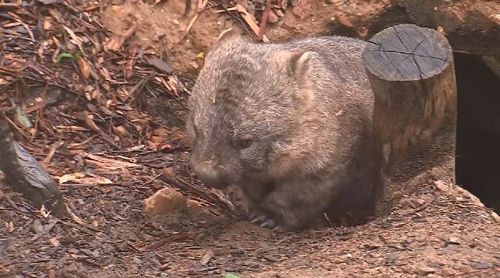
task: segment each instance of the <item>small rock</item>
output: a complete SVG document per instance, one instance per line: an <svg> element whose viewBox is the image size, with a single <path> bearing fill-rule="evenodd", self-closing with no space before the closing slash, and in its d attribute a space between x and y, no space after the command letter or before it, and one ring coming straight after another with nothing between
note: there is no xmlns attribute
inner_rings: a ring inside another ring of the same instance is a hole
<svg viewBox="0 0 500 278"><path fill-rule="evenodd" d="M451 236L447 241L448 244L454 244L459 245L460 243L459 239L456 237Z"/></svg>
<svg viewBox="0 0 500 278"><path fill-rule="evenodd" d="M44 226L39 219L35 219L32 226L33 231L37 234L39 234L43 232L44 230Z"/></svg>
<svg viewBox="0 0 500 278"><path fill-rule="evenodd" d="M494 220L498 223L500 223L500 217L497 213L493 212L490 212L491 215Z"/></svg>
<svg viewBox="0 0 500 278"><path fill-rule="evenodd" d="M279 10L276 10L274 11L278 17L283 17L285 14L284 15L283 11Z"/></svg>
<svg viewBox="0 0 500 278"><path fill-rule="evenodd" d="M344 26L351 28L353 27L353 23L351 21L344 13L338 13L336 19L338 23Z"/></svg>
<svg viewBox="0 0 500 278"><path fill-rule="evenodd" d="M363 245L363 247L369 250L372 250L377 249L383 246L383 244L378 242L371 242L373 243L368 243Z"/></svg>
<svg viewBox="0 0 500 278"><path fill-rule="evenodd" d="M208 214L208 212L204 206L199 202L191 199L188 199L186 204L189 215L193 216L197 216L204 215Z"/></svg>
<svg viewBox="0 0 500 278"><path fill-rule="evenodd" d="M458 202L464 202L465 200L463 197L459 196L458 196L454 199Z"/></svg>
<svg viewBox="0 0 500 278"><path fill-rule="evenodd" d="M51 243L54 247L58 247L60 246L60 242L58 238L56 237L52 237L54 238L49 239L49 243Z"/></svg>
<svg viewBox="0 0 500 278"><path fill-rule="evenodd" d="M421 275L427 275L433 273L437 272L436 271L436 269L429 267L424 266L417 268L417 273Z"/></svg>
<svg viewBox="0 0 500 278"><path fill-rule="evenodd" d="M498 14L493 14L489 17L493 20L492 21L496 22L496 24L500 24L500 13L496 13Z"/></svg>
<svg viewBox="0 0 500 278"><path fill-rule="evenodd" d="M181 209L185 209L187 207L187 203L185 198L183 194L171 188L163 188L145 200L145 210L146 214L150 217L161 215L167 215L175 212Z"/></svg>
<svg viewBox="0 0 500 278"><path fill-rule="evenodd" d="M440 180L438 180L434 182L435 187L441 191L446 191L448 190L448 186L447 185L444 181Z"/></svg>
<svg viewBox="0 0 500 278"><path fill-rule="evenodd" d="M420 206L425 204L426 202L426 200L421 198L418 198L415 200L418 205L420 205Z"/></svg>
<svg viewBox="0 0 500 278"><path fill-rule="evenodd" d="M449 268L445 268L441 270L441 275L444 276L454 276L458 273L454 270Z"/></svg>
<svg viewBox="0 0 500 278"><path fill-rule="evenodd" d="M470 264L471 267L477 269L488 269L494 267L491 264L483 262L477 261L471 261Z"/></svg>

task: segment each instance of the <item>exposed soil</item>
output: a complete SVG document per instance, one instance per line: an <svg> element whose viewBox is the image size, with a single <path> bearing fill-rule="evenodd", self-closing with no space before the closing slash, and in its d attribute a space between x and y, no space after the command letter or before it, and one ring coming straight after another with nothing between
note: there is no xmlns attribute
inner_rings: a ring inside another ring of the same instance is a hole
<svg viewBox="0 0 500 278"><path fill-rule="evenodd" d="M438 182L430 181L407 195L390 215L368 224L355 227L339 227L318 231L309 231L298 233L275 233L232 217L184 217L168 221L164 219L149 220L144 214L142 201L160 185L143 186L136 184L117 186L62 187L84 221L94 224L93 230L68 222L38 217L28 210L20 199L3 196L1 214L3 223L13 223L14 229L2 236L2 272L9 277L14 274L39 276L54 273L58 277L108 277L157 276L163 273L171 277L217 277L226 272L237 273L244 277L403 277L416 276L447 277L495 277L499 270L500 225L490 212L474 197L458 187Z"/></svg>
<svg viewBox="0 0 500 278"><path fill-rule="evenodd" d="M70 210L79 218L55 218L33 208L23 198L0 183L0 277L221 277L228 272L247 277L500 277L500 217L467 191L447 181L438 180L432 170L414 179L417 185L404 193L390 214L363 225L352 227L333 227L296 233L278 233L249 223L219 192L205 188L193 177L188 166L188 149L182 127L185 102L195 74L202 64L203 54L222 31L232 26L239 28L238 21L225 13L213 13L222 7L212 3L200 14L187 35L185 31L193 16L182 17L184 6L180 1L164 1L156 6L132 0L127 3L88 9L113 33L122 34L136 22L140 23L125 50L112 54L99 52L89 56L99 76L109 75L102 79L97 93L91 86L95 83L77 76L84 71L75 63L62 66L45 62L77 85L68 86L58 79L47 89L23 92L23 87L3 76L6 62L0 56L0 109L10 106L10 98L22 103L22 109L37 123L33 129L24 129L14 120L20 139L55 178L84 171L88 180L74 180L60 184ZM320 4L314 1L303 1L292 17L288 12L280 24L269 26L268 38L274 41L311 34L343 32L362 37L370 31L360 23L368 21L390 2L353 0L346 4ZM144 200L164 187L173 188L200 204L199 208L151 218L144 210ZM143 62L134 65L134 74L127 76L127 65L134 57L155 53L169 64L178 75L170 80L164 71L154 71ZM55 98L42 111L25 104L47 95ZM33 51L18 56L11 54L23 47L20 42L13 40L14 47L8 46L10 59L19 62ZM33 86L47 80L34 75L20 75ZM56 140L63 140L66 145L48 155ZM65 7L49 6L54 11L40 13L47 18ZM154 80L137 91L131 90L142 80ZM57 20L49 19L53 26L69 14L62 11ZM133 57L134 44L141 48L142 54ZM342 24L328 25L332 17L338 17ZM95 117L81 117L82 111L91 111ZM99 45L97 36L85 45ZM28 36L21 23L16 31ZM29 26L38 37L34 19ZM77 35L85 36L85 31L78 30ZM47 76L61 76L46 71ZM62 88L70 91L60 96ZM46 33L56 32L48 27ZM105 178L110 182L96 182Z"/></svg>

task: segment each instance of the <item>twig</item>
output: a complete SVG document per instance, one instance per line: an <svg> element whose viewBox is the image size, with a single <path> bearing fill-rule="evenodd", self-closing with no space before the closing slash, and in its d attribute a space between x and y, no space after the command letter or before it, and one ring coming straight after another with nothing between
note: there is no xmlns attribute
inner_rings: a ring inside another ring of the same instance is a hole
<svg viewBox="0 0 500 278"><path fill-rule="evenodd" d="M0 10L15 9L16 9L20 7L20 3L0 3Z"/></svg>
<svg viewBox="0 0 500 278"><path fill-rule="evenodd" d="M182 240L191 239L196 237L197 233L191 232L184 232L186 233L182 233L169 236L158 241L152 243L143 247L142 250L147 251L157 249L166 244L169 243Z"/></svg>
<svg viewBox="0 0 500 278"><path fill-rule="evenodd" d="M271 8L271 0L266 0L266 6L264 11L262 17L258 34L258 38L261 39L263 39L263 35L264 35L267 24L268 19Z"/></svg>

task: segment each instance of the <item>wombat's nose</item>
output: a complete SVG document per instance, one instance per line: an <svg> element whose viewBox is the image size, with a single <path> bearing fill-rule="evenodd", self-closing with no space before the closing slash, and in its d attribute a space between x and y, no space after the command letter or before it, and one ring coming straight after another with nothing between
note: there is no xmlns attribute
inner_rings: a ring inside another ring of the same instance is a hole
<svg viewBox="0 0 500 278"><path fill-rule="evenodd" d="M211 167L196 167L194 172L202 181L208 185L214 185L216 182L217 184L217 172Z"/></svg>
<svg viewBox="0 0 500 278"><path fill-rule="evenodd" d="M202 161L204 162L196 161L192 161L191 163L194 171L195 173L202 182L209 186L218 187L224 186L223 183L224 183L220 178L220 174L217 170L213 162L209 161Z"/></svg>

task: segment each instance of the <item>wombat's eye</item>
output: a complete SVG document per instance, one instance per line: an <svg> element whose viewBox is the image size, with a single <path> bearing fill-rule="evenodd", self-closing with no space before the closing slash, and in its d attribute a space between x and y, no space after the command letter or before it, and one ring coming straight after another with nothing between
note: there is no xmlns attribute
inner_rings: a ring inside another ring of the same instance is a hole
<svg viewBox="0 0 500 278"><path fill-rule="evenodd" d="M252 145L252 140L248 139L240 139L236 141L238 147L242 149L246 149L246 148L250 147L251 143Z"/></svg>

